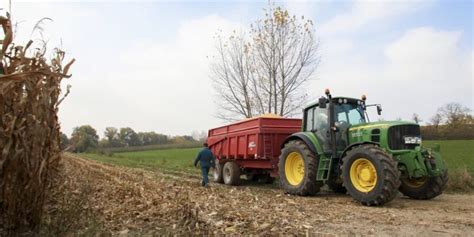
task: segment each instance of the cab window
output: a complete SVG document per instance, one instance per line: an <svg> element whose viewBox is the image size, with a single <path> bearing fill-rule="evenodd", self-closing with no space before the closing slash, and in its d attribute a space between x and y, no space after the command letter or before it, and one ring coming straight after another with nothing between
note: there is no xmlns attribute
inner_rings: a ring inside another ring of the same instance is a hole
<svg viewBox="0 0 474 237"><path fill-rule="evenodd" d="M305 124L305 131L310 131L314 130L321 131L321 132L326 130L328 125L328 119L327 110L325 107L324 109L317 107L313 107L311 108L306 110L306 116L305 114L306 119Z"/></svg>
<svg viewBox="0 0 474 237"><path fill-rule="evenodd" d="M306 123L305 127L306 127L305 131L311 131L313 128L313 119L314 111L314 107L309 109L306 112Z"/></svg>
<svg viewBox="0 0 474 237"><path fill-rule="evenodd" d="M355 104L340 104L335 106L336 117L336 121L338 122L342 122L343 121L349 123L347 124L355 125L363 123L365 123L365 118L363 110L361 107Z"/></svg>

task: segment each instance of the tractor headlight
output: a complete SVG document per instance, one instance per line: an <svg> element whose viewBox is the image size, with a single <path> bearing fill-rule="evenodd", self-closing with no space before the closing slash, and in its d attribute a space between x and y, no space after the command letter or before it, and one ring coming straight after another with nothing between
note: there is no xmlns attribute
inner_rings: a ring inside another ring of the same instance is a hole
<svg viewBox="0 0 474 237"><path fill-rule="evenodd" d="M407 144L421 144L421 137L415 136L405 136L404 139L404 143Z"/></svg>

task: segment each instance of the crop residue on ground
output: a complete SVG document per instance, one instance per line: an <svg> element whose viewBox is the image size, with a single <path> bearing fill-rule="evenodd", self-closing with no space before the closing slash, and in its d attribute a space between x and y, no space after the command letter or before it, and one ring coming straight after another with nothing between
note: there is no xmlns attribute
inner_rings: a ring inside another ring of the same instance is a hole
<svg viewBox="0 0 474 237"><path fill-rule="evenodd" d="M417 201L399 197L384 207L376 208L363 206L355 202L348 196L329 193L322 193L315 197L298 197L285 195L280 189L264 189L246 186L234 187L214 184L208 189L199 187L197 178L192 176L186 177L175 174L147 171L140 169L125 168L102 164L67 154L64 160L65 170L69 175L69 183L87 183L91 189L88 204L83 207L90 210L102 227L100 231L116 234L142 234L169 233L184 234L188 233L215 234L231 233L244 234L269 234L290 233L295 234L320 233L344 234L427 235L434 234L465 235L474 232L474 208L471 204L474 200L473 195L460 195L444 194L432 201Z"/></svg>

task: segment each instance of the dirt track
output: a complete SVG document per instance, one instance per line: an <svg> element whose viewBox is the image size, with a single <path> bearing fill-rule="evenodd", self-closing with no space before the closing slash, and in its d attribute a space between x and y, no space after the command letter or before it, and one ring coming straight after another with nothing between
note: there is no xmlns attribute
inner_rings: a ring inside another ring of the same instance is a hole
<svg viewBox="0 0 474 237"><path fill-rule="evenodd" d="M348 196L322 192L315 197L305 197L287 196L279 189L269 186L249 186L231 187L215 184L207 189L199 187L197 177L180 173L164 173L125 168L101 164L76 157L66 156L64 160L67 173L75 178L70 183L87 183L93 190L89 208L93 209L107 230L114 234L153 234L166 232L177 233L216 233L274 234L281 233L304 234L310 233L327 234L397 235L402 236L474 235L474 195L444 194L434 200L426 201L418 201L400 197L383 207L365 207L354 201Z"/></svg>

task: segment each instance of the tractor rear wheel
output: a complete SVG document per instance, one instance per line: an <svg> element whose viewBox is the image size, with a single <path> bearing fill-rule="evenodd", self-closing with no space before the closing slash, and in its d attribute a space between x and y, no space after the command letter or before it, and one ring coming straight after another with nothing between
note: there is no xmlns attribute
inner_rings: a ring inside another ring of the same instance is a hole
<svg viewBox="0 0 474 237"><path fill-rule="evenodd" d="M382 205L392 200L396 197L400 183L400 173L397 167L397 162L393 159L379 147L374 145L362 145L356 147L349 151L343 159L343 176L344 186L352 197L364 205L371 206L375 206Z"/></svg>
<svg viewBox="0 0 474 237"><path fill-rule="evenodd" d="M223 171L223 180L225 184L235 186L240 184L240 169L238 165L234 162L227 162L224 164Z"/></svg>
<svg viewBox="0 0 474 237"><path fill-rule="evenodd" d="M223 168L221 163L216 162L215 167L213 173L213 181L219 183L224 183L223 174Z"/></svg>
<svg viewBox="0 0 474 237"><path fill-rule="evenodd" d="M312 195L316 194L320 189L323 183L316 180L318 163L319 160L317 156L311 152L305 143L299 140L293 140L286 143L281 153L279 160L279 171L280 183L286 193L303 196Z"/></svg>
<svg viewBox="0 0 474 237"><path fill-rule="evenodd" d="M424 200L428 200L438 196L438 195L442 194L448 180L448 174L447 169L441 176L435 177L428 177L417 179L413 179L403 178L401 179L402 183L400 187L400 192L409 197L415 199Z"/></svg>

